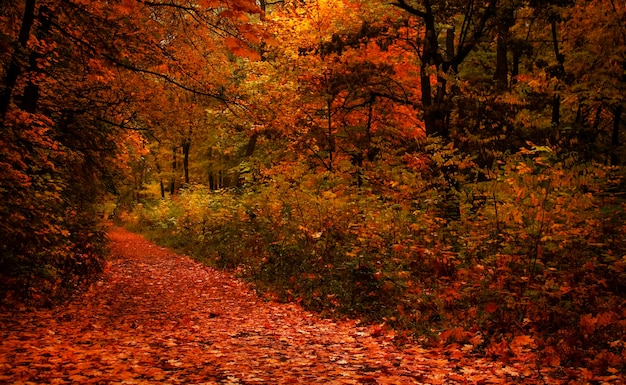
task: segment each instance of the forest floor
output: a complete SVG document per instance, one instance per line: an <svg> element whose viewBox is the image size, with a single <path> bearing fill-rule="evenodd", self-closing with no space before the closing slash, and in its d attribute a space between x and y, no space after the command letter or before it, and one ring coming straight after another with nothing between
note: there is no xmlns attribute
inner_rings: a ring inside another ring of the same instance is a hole
<svg viewBox="0 0 626 385"><path fill-rule="evenodd" d="M70 302L52 309L16 309L0 311L0 383L25 384L39 383L62 384L149 384L153 383L186 384L487 384L513 383L534 384L558 383L522 362L507 365L471 355L461 346L427 349L415 345L399 347L394 344L393 332L377 326L361 326L355 321L330 321L305 311L296 304L282 304L260 298L246 283L146 241L139 236L118 228L111 228L110 235L112 252L105 273L99 282Z"/></svg>

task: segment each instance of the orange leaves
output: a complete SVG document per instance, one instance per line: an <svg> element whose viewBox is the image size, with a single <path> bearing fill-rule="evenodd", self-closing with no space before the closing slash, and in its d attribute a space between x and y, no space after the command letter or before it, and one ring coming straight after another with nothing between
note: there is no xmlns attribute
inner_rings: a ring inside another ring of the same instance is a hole
<svg viewBox="0 0 626 385"><path fill-rule="evenodd" d="M579 322L580 326L584 332L585 335L589 336L598 330L610 325L618 320L619 318L616 313L612 312L606 312L593 316L589 314L582 315Z"/></svg>
<svg viewBox="0 0 626 385"><path fill-rule="evenodd" d="M290 14L287 3L272 24L278 42L263 48L267 61L262 61L257 47L266 42L254 0L198 0L196 10L226 29L217 31L193 18L178 19L169 7L154 7L154 16L138 15L138 1L118 1L107 18L121 20L110 43L124 63L138 63L159 74L232 96L247 109L239 131L252 124L264 126L260 141L268 150L270 138L289 150L279 155L290 159L270 170L263 170L265 180L278 180L291 188L319 164L330 171L322 178L310 178L305 190L316 198L266 192L265 199L237 198L208 215L205 208L221 199L213 197L187 202L182 219L169 215L173 210L153 213L165 227L184 223L175 231L189 233L195 247L204 247L209 239L231 231L236 244L224 246L220 258L232 257L241 272L258 266L242 266L258 258L262 270L276 265L285 270L306 261L338 276L355 265L368 267L355 288L336 280L337 293L313 293L315 304L331 303L337 308L351 302L366 309L388 309L397 324L433 333L445 327L440 338L458 346L446 355L442 350L432 351L428 361L433 374L423 373L416 362L402 355L404 369L419 373L406 378L393 367L375 367L374 355L395 356L395 351L380 350L371 338L362 344L345 336L338 339L348 351L332 350L332 365L323 368L316 358L329 352L321 348L295 359L303 365L353 375L352 356L361 357L356 365L370 365L363 382L381 379L402 384L416 378L437 382L485 381L494 363L463 364L463 376L450 368L484 340L465 325L472 323L500 328L508 322L545 322L560 315L541 308L553 299L568 299L581 292L550 272L563 244L586 244L586 237L562 231L577 216L561 214L565 205L582 204L560 184L558 192L544 187L545 179L533 177L550 165L541 159L506 164L504 177L509 183L492 183L481 191L490 200L472 209L462 194L478 192L462 179L453 199L460 199L464 217L459 221L431 216L434 207L447 198L427 174L438 167L458 167L460 175L476 167L474 160L444 157L438 149L429 157L416 142L424 137L424 125L419 119L419 58L394 40L394 23L382 24L379 19L393 18L364 2L325 1L307 2ZM203 363L193 358L210 354L227 356L245 367L245 375L224 367L222 374L236 379L264 377L251 358L265 357L263 363L279 372L287 369L273 353L254 349L276 341L301 347L316 341L299 336L327 327L333 330L323 338L334 338L333 333L352 333L350 329L333 328L323 323L295 329L283 318L274 323L272 309L245 307L253 298L239 290L227 291L231 297L199 283L200 290L190 289L171 277L198 283L195 276L206 277L199 268L159 275L158 269L140 267L151 274L133 282L152 294L151 288L165 289L163 298L143 297L139 289L123 298L112 297L111 303L132 307L157 305L149 322L132 324L140 335L152 321L166 336L150 330L145 337L153 337L169 350L190 346L189 355L148 347L166 356L162 362L144 362L149 369L141 377L159 381L180 370L192 377ZM206 137L228 137L207 132L206 126L227 126L232 116L218 113L203 121L214 107L185 102L181 94L164 92L162 83L121 76L122 71L97 55L87 62L86 81L74 83L79 90L96 88L99 103L111 100L141 99L143 103L122 105L115 121L125 122L135 109L146 113L138 121L151 130L160 124L159 140L179 126L185 135L191 126ZM197 317L216 302L197 300L207 294L239 310L215 316L237 331L231 334L202 334L204 328L220 327ZM531 336L510 337L500 345L488 346L495 355L523 357L541 344ZM621 319L605 311L585 311L577 326L588 336L604 331ZM16 115L27 135L44 139L30 142L56 153L63 147L47 141L46 124L33 115ZM6 179L25 185L31 181L16 170L25 169L29 159L16 152L4 158L0 168L16 165ZM127 135L125 160L149 154L139 134ZM285 282L294 286L306 281L324 281L328 278L317 272L300 271ZM546 87L545 79L520 74L518 81L538 90ZM526 374L518 361L515 368L500 369L499 375L518 378ZM47 225L42 231L68 238L68 229ZM267 168L281 161L264 154L258 163ZM234 161L238 149L229 142L222 151ZM135 373L126 369L116 372L117 379L133 380ZM171 261L155 250L149 255L166 267ZM444 318L431 331L421 324L431 318ZM509 107L517 108L518 95L502 97ZM468 94L460 94L450 106L474 100ZM164 315L176 314L177 330L172 330ZM125 320L132 314L120 310L106 313ZM69 33L75 40L82 39L90 28ZM558 366L561 360L555 352L548 359L551 366ZM223 220L224 225L207 230L207 222ZM585 279L595 271L585 270L571 274ZM144 263L153 262L144 254L131 255ZM120 337L132 327L128 324L114 332ZM542 297L541 290L554 290L554 297ZM596 222L583 218L585 232ZM55 164L43 161L39 165L53 171ZM551 209L553 192L560 210ZM488 295L486 289L503 292L501 296ZM61 197L55 192L46 196L55 201ZM212 337L210 347L200 337ZM106 15L96 4L97 16ZM449 116L454 121L458 115L454 109ZM174 294L163 281L178 289ZM466 219L475 212L476 223ZM428 286L432 276L437 288ZM463 130L455 131L463 142ZM244 59L235 61L229 52ZM300 296L291 286L288 293ZM201 309L194 315L188 308ZM89 10L89 1L80 4ZM457 86L448 79L451 90Z"/></svg>
<svg viewBox="0 0 626 385"><path fill-rule="evenodd" d="M212 9L218 7L223 4L223 0L197 0L197 4L201 7L207 9Z"/></svg>
<svg viewBox="0 0 626 385"><path fill-rule="evenodd" d="M449 343L454 342L458 342L460 343L467 342L472 335L460 327L450 329L446 330L439 334L440 339Z"/></svg>
<svg viewBox="0 0 626 385"><path fill-rule="evenodd" d="M410 168L416 171L423 171L427 170L430 164L430 160L427 156L418 154L406 154L402 156L402 161Z"/></svg>
<svg viewBox="0 0 626 385"><path fill-rule="evenodd" d="M584 330L585 334L589 335L593 333L596 329L597 325L597 318L593 317L590 315L582 315L579 322L582 329Z"/></svg>
<svg viewBox="0 0 626 385"><path fill-rule="evenodd" d="M268 37L265 31L262 30L257 26L250 24L243 24L238 28L241 33L244 40L249 44L257 44L261 43L262 39L266 41Z"/></svg>
<svg viewBox="0 0 626 385"><path fill-rule="evenodd" d="M138 2L133 0L122 0L121 3L112 5L114 6L120 16L129 16L134 13L137 9Z"/></svg>
<svg viewBox="0 0 626 385"><path fill-rule="evenodd" d="M485 305L485 311L488 313L494 313L497 311L498 307L498 305L494 302L490 302Z"/></svg>
<svg viewBox="0 0 626 385"><path fill-rule="evenodd" d="M108 83L112 81L116 76L112 69L105 64L102 60L91 58L88 62L88 69L87 79L91 81L104 83Z"/></svg>
<svg viewBox="0 0 626 385"><path fill-rule="evenodd" d="M296 306L259 301L244 284L223 273L209 269L151 244L134 235L115 229L111 231L113 264L104 281L69 306L56 310L53 315L23 315L30 322L4 328L12 319L3 314L0 319L3 330L11 330L11 336L0 344L3 380L10 382L18 377L25 381L43 376L50 382L69 376L75 381L86 382L146 381L155 382L218 382L218 378L229 378L247 382L288 383L295 378L307 378L307 383L327 383L339 378L359 380L374 375L381 382L411 384L422 357L417 355L402 355L390 345L377 339L387 334L381 328L356 328L353 322L336 323L320 319ZM51 356L55 364L43 371L38 364L48 362ZM372 368L365 373L360 370L364 367ZM55 322L46 321L47 316Z"/></svg>
<svg viewBox="0 0 626 385"><path fill-rule="evenodd" d="M226 45L232 53L238 56L246 58L252 61L257 61L261 60L261 56L257 50L252 48L245 42L240 39L232 37L228 37L224 40Z"/></svg>
<svg viewBox="0 0 626 385"><path fill-rule="evenodd" d="M233 10L240 11L252 14L257 14L261 13L261 9L257 5L256 1L252 0L229 0L229 5Z"/></svg>
<svg viewBox="0 0 626 385"><path fill-rule="evenodd" d="M521 335L514 337L511 343L510 344L511 350L515 353L519 353L523 350L527 348L531 348L535 346L534 339L531 337L527 335Z"/></svg>

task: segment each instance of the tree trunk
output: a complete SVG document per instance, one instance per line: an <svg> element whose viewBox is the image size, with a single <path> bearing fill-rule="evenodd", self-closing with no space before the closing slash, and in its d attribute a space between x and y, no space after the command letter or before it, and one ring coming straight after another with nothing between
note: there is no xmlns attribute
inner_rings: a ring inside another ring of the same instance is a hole
<svg viewBox="0 0 626 385"><path fill-rule="evenodd" d="M430 75L428 71L434 64L434 69L438 72L443 59L439 54L439 44L433 11L430 1L425 1L425 7L426 11L423 15L423 19L426 27L424 48L422 58L421 73L420 77L422 94L422 103L424 110L424 119L427 136L438 136L447 137L447 130L443 126L442 111L440 111L442 94L441 87L437 88L438 93L433 101L432 88L430 81Z"/></svg>
<svg viewBox="0 0 626 385"><path fill-rule="evenodd" d="M163 177L161 173L162 171L160 166L158 157L155 156L155 164L157 172L157 174L159 177L159 182L161 199L164 199L166 190L165 188L165 184L163 180Z"/></svg>
<svg viewBox="0 0 626 385"><path fill-rule="evenodd" d="M423 117L427 136L440 136L446 139L449 135L449 116L451 109L449 102L449 97L445 97L445 85L437 87L439 103L433 104L432 88L430 84L430 75L427 70L434 69L436 73L443 72L446 76L451 72L458 73L458 67L462 63L484 36L489 29L488 21L495 16L498 2L492 1L485 7L480 9L482 14L476 12L475 2L468 2L465 13L463 25L460 34L460 42L457 49L449 49L454 31L449 28L446 44L448 58L444 58L439 51L438 30L432 0L426 0L420 1L421 7L415 7L405 0L396 0L391 3L423 21L425 33L423 38L418 39L417 45L421 62L420 75L422 98ZM436 5L441 5L438 1Z"/></svg>
<svg viewBox="0 0 626 385"><path fill-rule="evenodd" d="M39 104L40 90L39 85L31 80L26 85L21 101L19 105L22 110L31 113L36 113L38 104ZM51 16L46 6L40 6L38 19L40 20L41 24L37 31L36 36L38 40L43 40L49 33L51 26ZM43 55L35 50L33 50L29 56L29 72L41 73L42 71L38 64Z"/></svg>
<svg viewBox="0 0 626 385"><path fill-rule="evenodd" d="M496 69L493 77L496 83L496 88L499 90L505 90L509 87L508 80L509 69L508 62L508 42L510 25L506 18L498 23L498 28L496 54Z"/></svg>
<svg viewBox="0 0 626 385"><path fill-rule="evenodd" d="M174 195L176 190L176 185L175 180L176 182L177 161L177 147L173 147L172 169L172 177L170 181L170 195Z"/></svg>
<svg viewBox="0 0 626 385"><path fill-rule="evenodd" d="M259 132L254 132L250 137L248 143L246 147L245 157L251 157L254 152L257 141L259 136Z"/></svg>
<svg viewBox="0 0 626 385"><path fill-rule="evenodd" d="M554 53L557 61L557 65L552 75L556 77L559 80L563 79L565 72L564 66L565 56L559 52L559 48L557 36L557 27L556 20L551 20L551 28L553 41ZM552 104L552 117L551 122L553 126L558 126L560 123L560 115L561 97L558 91L558 83L555 87L555 93L553 96L551 104Z"/></svg>
<svg viewBox="0 0 626 385"><path fill-rule="evenodd" d="M446 60L450 60L454 58L455 50L454 42L455 40L455 27L453 26L449 28L448 27L446 34Z"/></svg>
<svg viewBox="0 0 626 385"><path fill-rule="evenodd" d="M21 24L17 43L17 47L12 54L11 61L4 77L4 87L0 87L0 124L4 126L6 115L9 109L14 89L18 78L22 72L19 62L23 53L26 49L30 34L35 18L35 10L36 0L25 0L25 6L24 13Z"/></svg>
<svg viewBox="0 0 626 385"><path fill-rule="evenodd" d="M185 184L189 184L189 155L191 143L191 139L189 138L185 138L187 139L184 139L182 144L183 160L184 180Z"/></svg>
<svg viewBox="0 0 626 385"><path fill-rule="evenodd" d="M618 150L620 145L619 134L619 130L621 122L621 117L623 110L623 106L619 105L614 111L614 115L612 135L611 146L611 165L616 166L620 165L621 161Z"/></svg>
<svg viewBox="0 0 626 385"><path fill-rule="evenodd" d="M329 171L333 171L334 164L335 140L333 133L332 126L332 102L329 100L327 103L328 114L327 119L327 128L328 142L329 162L327 166Z"/></svg>
<svg viewBox="0 0 626 385"><path fill-rule="evenodd" d="M511 72L511 84L516 84L517 82L517 77L519 74L519 68L521 56L522 55L519 51L514 49L513 52L513 56Z"/></svg>
<svg viewBox="0 0 626 385"><path fill-rule="evenodd" d="M496 82L496 88L500 90L505 90L508 86L508 69L507 48L506 43L500 32L497 39L496 56L496 69L494 75L494 79Z"/></svg>
<svg viewBox="0 0 626 385"><path fill-rule="evenodd" d="M558 126L560 123L560 114L561 98L559 94L558 93L554 95L553 95L551 104L552 106L552 111L551 124L554 126ZM556 89L555 92L557 92Z"/></svg>
<svg viewBox="0 0 626 385"><path fill-rule="evenodd" d="M435 136L439 133L435 124L435 115L432 100L432 88L430 82L430 78L427 72L428 66L422 63L421 68L420 80L421 86L421 98L424 117L423 118L425 126L426 134L429 137Z"/></svg>
<svg viewBox="0 0 626 385"><path fill-rule="evenodd" d="M601 121L601 116L603 108L603 107L602 103L597 107L596 112L594 117L593 130L593 138L595 142L595 140L599 133L599 129ZM587 119L583 118L581 123L583 124L583 128L586 124L586 120Z"/></svg>
<svg viewBox="0 0 626 385"><path fill-rule="evenodd" d="M216 190L215 177L213 172L211 171L210 171L208 176L209 188L211 191Z"/></svg>

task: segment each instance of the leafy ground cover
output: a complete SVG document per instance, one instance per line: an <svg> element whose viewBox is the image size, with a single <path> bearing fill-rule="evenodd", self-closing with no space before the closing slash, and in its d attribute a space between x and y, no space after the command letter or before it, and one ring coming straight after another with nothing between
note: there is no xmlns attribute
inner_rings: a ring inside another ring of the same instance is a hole
<svg viewBox="0 0 626 385"><path fill-rule="evenodd" d="M330 321L304 310L296 304L281 304L261 298L244 283L225 272L220 272L153 244L138 236L115 227L109 232L112 243L112 257L101 281L69 304L52 309L4 309L0 314L0 382L19 384L109 383L122 384L171 383L240 384L291 383L376 384L428 384L566 383L588 383L592 380L618 384L624 377L586 378L586 370L562 368L563 379L556 379L523 360L521 354L506 362L493 361L467 354L471 347L452 344L446 347L420 348L415 345L400 347L395 344L393 332L379 325L363 326L354 320ZM532 343L522 337L511 342L510 348L522 354Z"/></svg>
<svg viewBox="0 0 626 385"><path fill-rule="evenodd" d="M610 379L624 371L624 351L626 267L624 230L624 207L622 178L615 169L592 163L578 163L570 157L553 153L551 149L534 147L502 163L502 167L484 172L491 178L481 182L459 182L459 190L445 196L445 179L407 172L402 166L364 173L369 181L387 181L367 186L345 186L345 175L335 173L312 174L296 167L248 188L212 191L203 186L191 186L166 199L148 200L120 216L126 227L141 231L161 244L174 247L210 265L232 270L237 276L253 282L255 289L281 301L298 303L306 309L337 318L348 316L370 324L384 324L396 330L396 342L432 347L463 346L471 353L505 362L522 361L536 368L559 372L563 367L586 368L587 378ZM463 158L450 153L455 164L463 165Z"/></svg>

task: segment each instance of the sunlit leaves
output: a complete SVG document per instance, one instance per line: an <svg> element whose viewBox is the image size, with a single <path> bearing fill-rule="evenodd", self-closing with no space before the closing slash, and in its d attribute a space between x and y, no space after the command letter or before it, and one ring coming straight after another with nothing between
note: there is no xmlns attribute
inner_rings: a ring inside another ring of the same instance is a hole
<svg viewBox="0 0 626 385"><path fill-rule="evenodd" d="M261 57L258 51L248 46L248 43L244 42L239 39L232 37L227 37L224 42L231 52L238 56L247 58L253 61L261 60ZM255 37L257 35L252 35Z"/></svg>

